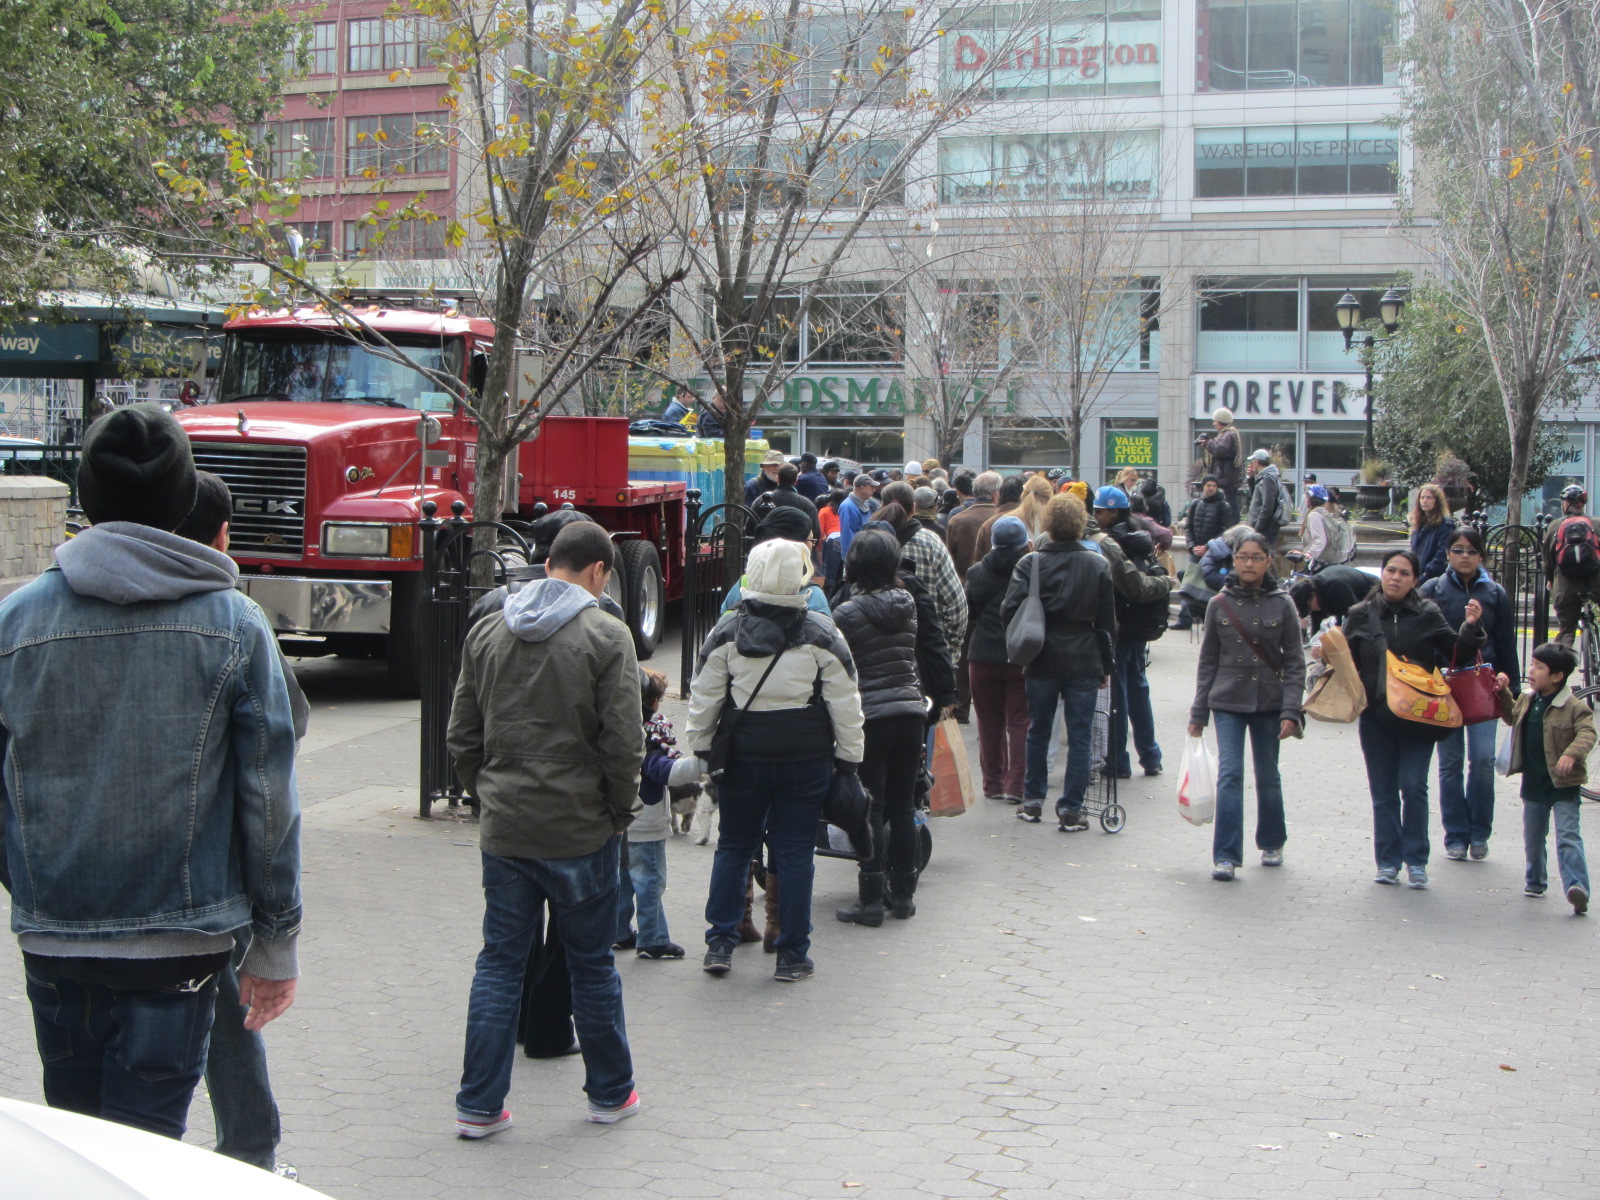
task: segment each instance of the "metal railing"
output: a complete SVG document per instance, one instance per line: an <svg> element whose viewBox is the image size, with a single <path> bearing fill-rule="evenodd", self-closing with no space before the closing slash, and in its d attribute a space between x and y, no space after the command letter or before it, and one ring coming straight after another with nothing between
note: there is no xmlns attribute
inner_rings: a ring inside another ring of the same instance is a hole
<svg viewBox="0 0 1600 1200"><path fill-rule="evenodd" d="M698 652L720 616L727 593L741 575L750 546L753 513L742 504L727 502L700 510L701 491L691 488L686 494L686 527L680 675L680 696L687 699Z"/></svg>
<svg viewBox="0 0 1600 1200"><path fill-rule="evenodd" d="M423 612L420 628L420 817L431 819L433 803L444 801L452 808L476 802L457 779L448 749L447 734L453 696L475 602L499 587L508 585L517 566L531 562L532 550L520 530L499 522L474 522L464 519L465 503L453 502L450 519L436 520L437 506L431 500L423 504L420 526L423 540ZM496 529L496 549L488 551L473 549L473 532L482 526ZM473 566L486 558L490 562L492 579L487 586L472 583Z"/></svg>

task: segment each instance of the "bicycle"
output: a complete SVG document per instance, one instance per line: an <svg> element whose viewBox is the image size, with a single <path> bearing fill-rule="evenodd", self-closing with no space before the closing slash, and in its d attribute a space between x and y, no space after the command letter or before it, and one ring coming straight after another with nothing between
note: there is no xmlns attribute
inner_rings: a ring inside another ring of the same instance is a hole
<svg viewBox="0 0 1600 1200"><path fill-rule="evenodd" d="M1580 609L1578 654L1583 690L1600 689L1600 611L1592 598L1585 598Z"/></svg>

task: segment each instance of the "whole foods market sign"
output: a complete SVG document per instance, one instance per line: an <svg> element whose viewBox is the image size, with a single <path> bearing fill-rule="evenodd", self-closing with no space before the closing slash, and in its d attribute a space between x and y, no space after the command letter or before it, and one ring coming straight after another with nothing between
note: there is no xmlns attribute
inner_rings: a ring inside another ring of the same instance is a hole
<svg viewBox="0 0 1600 1200"><path fill-rule="evenodd" d="M1253 373L1194 376L1193 417L1205 421L1216 407L1227 407L1240 420L1271 418L1300 421L1361 421L1366 417L1366 404L1361 394L1365 382L1363 375L1303 373Z"/></svg>

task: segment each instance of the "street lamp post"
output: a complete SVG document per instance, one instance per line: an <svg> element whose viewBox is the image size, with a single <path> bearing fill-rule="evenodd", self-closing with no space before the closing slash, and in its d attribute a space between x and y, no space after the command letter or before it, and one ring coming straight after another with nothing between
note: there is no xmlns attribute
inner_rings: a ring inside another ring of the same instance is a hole
<svg viewBox="0 0 1600 1200"><path fill-rule="evenodd" d="M1375 455L1372 431L1373 394L1372 351L1378 343L1390 340L1398 330L1406 301L1404 295L1398 288L1391 286L1379 301L1380 319L1388 336L1381 339L1368 332L1357 339L1355 333L1361 319L1362 304L1349 289L1334 305L1336 319L1343 336L1345 353L1349 352L1355 340L1369 352L1363 356L1366 402L1363 455L1364 461L1370 461Z"/></svg>

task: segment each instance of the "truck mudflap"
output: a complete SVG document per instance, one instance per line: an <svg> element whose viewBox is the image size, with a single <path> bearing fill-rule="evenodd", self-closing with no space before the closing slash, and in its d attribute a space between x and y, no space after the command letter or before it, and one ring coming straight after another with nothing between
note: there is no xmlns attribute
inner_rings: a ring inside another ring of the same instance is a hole
<svg viewBox="0 0 1600 1200"><path fill-rule="evenodd" d="M262 607L275 632L306 635L363 634L385 635L390 632L393 583L389 580L316 578L254 575L241 577L240 588Z"/></svg>

